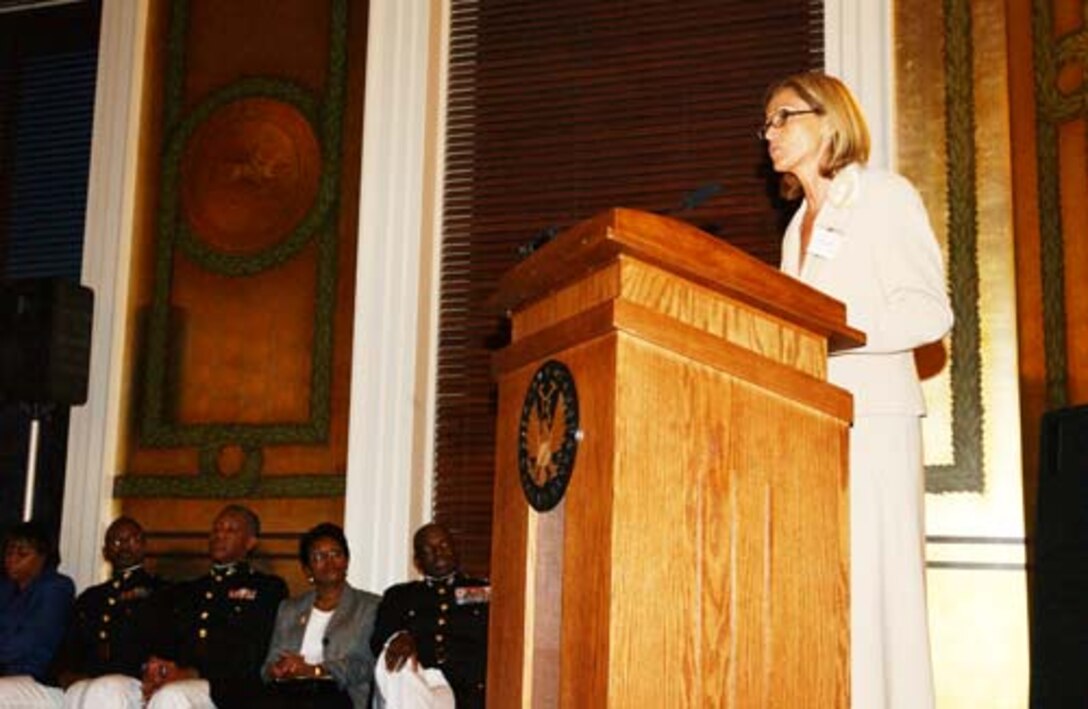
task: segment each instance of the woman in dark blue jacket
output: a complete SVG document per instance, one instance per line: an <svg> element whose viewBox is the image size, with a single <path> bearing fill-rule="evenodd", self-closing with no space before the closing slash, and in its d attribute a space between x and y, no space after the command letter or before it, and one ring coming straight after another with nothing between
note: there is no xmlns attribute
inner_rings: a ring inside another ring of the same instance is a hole
<svg viewBox="0 0 1088 709"><path fill-rule="evenodd" d="M17 697L42 701L42 705L61 696L59 688L49 686L49 669L65 633L73 602L74 584L70 578L57 572L59 557L50 535L37 522L24 522L13 527L3 536L4 574L0 582L0 700Z"/></svg>

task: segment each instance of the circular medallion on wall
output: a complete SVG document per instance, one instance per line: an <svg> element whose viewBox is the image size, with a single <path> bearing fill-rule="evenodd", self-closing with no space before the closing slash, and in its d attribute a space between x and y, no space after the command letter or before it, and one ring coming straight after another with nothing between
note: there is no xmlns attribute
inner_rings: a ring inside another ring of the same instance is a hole
<svg viewBox="0 0 1088 709"><path fill-rule="evenodd" d="M181 210L195 237L222 253L247 254L268 248L291 234L312 208L320 186L321 150L311 124L299 110L288 103L265 97L247 97L232 101L218 108L195 128L184 148L180 178Z"/></svg>
<svg viewBox="0 0 1088 709"><path fill-rule="evenodd" d="M518 427L518 460L520 480L527 500L534 509L544 512L552 509L560 502L570 481L581 436L577 388L572 374L566 365L556 360L549 360L539 367L531 379L524 400Z"/></svg>

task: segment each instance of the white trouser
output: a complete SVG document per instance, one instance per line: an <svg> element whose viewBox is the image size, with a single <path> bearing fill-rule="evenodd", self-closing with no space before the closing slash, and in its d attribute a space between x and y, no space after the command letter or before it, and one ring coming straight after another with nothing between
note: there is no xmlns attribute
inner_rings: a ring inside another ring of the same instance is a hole
<svg viewBox="0 0 1088 709"><path fill-rule="evenodd" d="M912 416L861 416L856 419L850 433L851 614L851 682L852 706L856 709L933 709L934 701L925 590L924 527L924 475L919 418Z"/></svg>
<svg viewBox="0 0 1088 709"><path fill-rule="evenodd" d="M453 693L442 671L434 668L413 667L411 661L407 662L397 672L389 672L386 668L386 658L384 648L375 663L375 682L377 690L374 694L373 709L454 709L455 705Z"/></svg>
<svg viewBox="0 0 1088 709"><path fill-rule="evenodd" d="M122 675L107 675L95 679L82 681L72 685L65 695L64 709L140 709L144 707L148 709L216 709L210 697L210 688L207 680L181 680L164 685L145 703L142 697L140 680Z"/></svg>
<svg viewBox="0 0 1088 709"><path fill-rule="evenodd" d="M61 706L63 693L61 689L40 684L31 675L17 675L19 676L0 677L0 709L53 709Z"/></svg>
<svg viewBox="0 0 1088 709"><path fill-rule="evenodd" d="M103 709L107 707L114 709L140 709L143 705L140 681L131 677L118 674L113 674L91 679L82 680L72 684L64 694L64 709Z"/></svg>

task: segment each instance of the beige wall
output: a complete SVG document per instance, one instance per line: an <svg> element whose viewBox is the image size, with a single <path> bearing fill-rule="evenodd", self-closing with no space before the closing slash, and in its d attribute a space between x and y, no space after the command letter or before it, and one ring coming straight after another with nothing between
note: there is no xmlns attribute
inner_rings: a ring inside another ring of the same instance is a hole
<svg viewBox="0 0 1088 709"><path fill-rule="evenodd" d="M1069 66L1054 70L1060 38L1084 33L1083 3L1066 0L896 0L896 116L899 168L919 185L950 258L950 288L957 303L957 343L945 342L955 367L944 367L926 382L931 414L925 426L931 495L927 496L928 576L935 667L940 707L1026 707L1029 681L1028 616L1030 580L1025 568L1030 555L1037 475L1039 415L1051 407L1088 401L1088 359L1085 352L1088 299L1071 285L1088 279L1088 215L1083 197L1088 180L1084 159L1084 108L1062 102L1061 94L1077 89L1082 70ZM956 474L977 470L974 484L956 488ZM1044 57L1048 66L1035 66L1035 57Z"/></svg>

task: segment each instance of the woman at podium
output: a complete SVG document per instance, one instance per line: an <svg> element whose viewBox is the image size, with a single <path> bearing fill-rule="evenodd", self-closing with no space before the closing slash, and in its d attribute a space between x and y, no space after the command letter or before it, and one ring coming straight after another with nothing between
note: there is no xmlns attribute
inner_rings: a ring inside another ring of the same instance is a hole
<svg viewBox="0 0 1088 709"><path fill-rule="evenodd" d="M851 706L867 709L930 709L934 704L925 598L924 563L924 477L920 417L926 412L912 350L940 339L950 330L953 318L947 292L941 251L918 193L903 176L866 166L871 145L866 122L853 95L840 80L821 73L800 73L776 83L766 93L764 123L758 134L765 142L785 198L802 200L783 236L781 270L846 304L848 323L866 334L865 346L831 355L828 366L828 380L853 394L855 418L850 432L851 626Z"/></svg>

